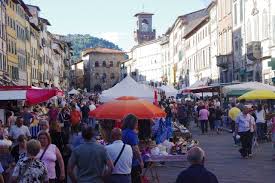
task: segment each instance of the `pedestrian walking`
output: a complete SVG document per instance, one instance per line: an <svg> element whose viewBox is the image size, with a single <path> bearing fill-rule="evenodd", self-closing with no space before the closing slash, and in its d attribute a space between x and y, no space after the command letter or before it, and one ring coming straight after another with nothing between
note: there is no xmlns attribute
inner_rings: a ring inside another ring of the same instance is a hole
<svg viewBox="0 0 275 183"><path fill-rule="evenodd" d="M217 177L212 173L209 171L204 167L205 157L205 152L199 147L193 147L188 151L187 158L188 162L192 165L190 167L180 173L177 178L176 183L218 183Z"/></svg>
<svg viewBox="0 0 275 183"><path fill-rule="evenodd" d="M20 160L27 156L27 148L26 150L27 138L26 139L25 135L20 135L18 138L18 144L13 147L12 147L11 151L11 155L12 155L16 163Z"/></svg>
<svg viewBox="0 0 275 183"><path fill-rule="evenodd" d="M273 151L272 150L273 156L272 154L272 158L275 162L275 117L273 117L271 121L271 133L272 145L272 149Z"/></svg>
<svg viewBox="0 0 275 183"><path fill-rule="evenodd" d="M73 134L75 133L77 134L79 132L81 120L82 118L81 112L76 109L75 105L73 105L72 108L72 110L70 114L71 120L71 130Z"/></svg>
<svg viewBox="0 0 275 183"><path fill-rule="evenodd" d="M222 119L223 113L219 106L217 106L215 110L216 115L215 116L215 127L217 134L220 134L222 130L221 128L222 126Z"/></svg>
<svg viewBox="0 0 275 183"><path fill-rule="evenodd" d="M255 113L256 117L256 121L257 133L258 140L262 141L263 140L265 139L265 122L266 124L265 117L265 111L260 103L259 105L258 103L257 109Z"/></svg>
<svg viewBox="0 0 275 183"><path fill-rule="evenodd" d="M204 107L206 106L202 106L202 108L199 112L199 119L201 127L202 134L207 133L208 131L208 123L209 111Z"/></svg>
<svg viewBox="0 0 275 183"><path fill-rule="evenodd" d="M114 128L112 131L111 135L112 137L113 143L107 146L106 147L108 153L114 165L114 168L111 176L107 178L106 183L131 183L131 170L132 166L133 152L131 146L128 145L123 143L122 138L122 131L118 128Z"/></svg>
<svg viewBox="0 0 275 183"><path fill-rule="evenodd" d="M132 183L141 183L141 177L142 169L144 166L144 165L139 148L138 143L139 145L139 141L137 133L138 123L138 119L133 115L128 115L125 119L124 118L122 130L123 129L122 135L123 143L127 144L131 146L133 151L133 157L131 175Z"/></svg>
<svg viewBox="0 0 275 183"><path fill-rule="evenodd" d="M61 154L60 151L56 145L52 144L51 138L49 133L45 131L40 131L38 135L38 139L41 144L41 148L39 153L38 153L36 157L40 159L45 165L46 166L48 171L49 181L51 183L55 183L58 179L58 182L63 182L65 179L65 171L64 162ZM59 177L57 177L56 170L56 163L58 163L60 169L60 173Z"/></svg>
<svg viewBox="0 0 275 183"><path fill-rule="evenodd" d="M187 110L183 103L180 103L178 106L178 110L177 112L178 116L178 120L180 124L185 125L183 126L187 127L187 119L188 121L187 116Z"/></svg>
<svg viewBox="0 0 275 183"><path fill-rule="evenodd" d="M209 120L210 130L213 131L215 130L215 127L216 113L215 107L212 103L209 107Z"/></svg>
<svg viewBox="0 0 275 183"><path fill-rule="evenodd" d="M236 119L236 134L240 134L241 148L239 151L240 152L242 157L246 158L250 156L252 156L252 140L251 131L251 126L253 122L252 120L254 120L252 115L249 114L249 109L245 106L243 109L243 110Z"/></svg>
<svg viewBox="0 0 275 183"><path fill-rule="evenodd" d="M16 121L16 125L13 125L10 130L9 133L9 138L15 143L17 143L17 140L20 135L25 135L29 140L31 137L31 135L28 127L22 124L24 123L24 122L22 117L17 117Z"/></svg>
<svg viewBox="0 0 275 183"><path fill-rule="evenodd" d="M236 104L234 103L231 104L231 108L228 112L228 117L230 118L231 122L231 129L233 134L233 138L235 146L237 146L239 144L239 140L237 140L236 136L239 134L235 133L236 126L235 128L236 120L237 116L241 113L240 109L236 107Z"/></svg>
<svg viewBox="0 0 275 183"><path fill-rule="evenodd" d="M93 127L82 127L82 136L85 142L74 149L71 155L68 165L68 174L70 177L72 183L85 183L89 182L98 183L103 183L103 177L108 175L112 172L113 168L113 164L108 155L106 150L103 146L98 144L93 138L94 134L93 133ZM77 169L77 177L74 170L75 166Z"/></svg>
<svg viewBox="0 0 275 183"><path fill-rule="evenodd" d="M36 157L40 150L41 146L38 140L30 140L27 144L26 146L27 150L27 157L24 158L20 160L19 161L15 167L12 175L12 179L11 182L14 183L25 183L29 182L36 183L48 183L49 181L47 169L43 162Z"/></svg>

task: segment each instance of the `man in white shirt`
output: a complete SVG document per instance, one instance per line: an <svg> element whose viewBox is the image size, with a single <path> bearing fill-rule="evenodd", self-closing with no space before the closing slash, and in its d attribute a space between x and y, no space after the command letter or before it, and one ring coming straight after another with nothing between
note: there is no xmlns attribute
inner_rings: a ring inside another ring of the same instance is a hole
<svg viewBox="0 0 275 183"><path fill-rule="evenodd" d="M23 121L24 122L22 117L18 117L16 121L16 125L12 126L9 133L9 136L12 141L15 142L20 135L24 135L28 138L32 137L31 136L29 129L27 126L23 125Z"/></svg>
<svg viewBox="0 0 275 183"><path fill-rule="evenodd" d="M132 164L133 154L131 146L128 145L123 143L121 139L122 139L122 131L118 128L114 128L111 134L113 142L111 145L106 146L106 149L112 161L113 161L114 167L112 174L108 179L107 183L131 183L131 170Z"/></svg>

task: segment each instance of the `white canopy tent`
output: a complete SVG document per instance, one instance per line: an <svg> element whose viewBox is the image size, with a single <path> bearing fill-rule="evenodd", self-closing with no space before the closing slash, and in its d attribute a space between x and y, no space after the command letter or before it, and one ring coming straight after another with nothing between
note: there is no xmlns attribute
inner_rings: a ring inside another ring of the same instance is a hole
<svg viewBox="0 0 275 183"><path fill-rule="evenodd" d="M75 95L79 94L79 91L78 91L73 88L72 90L67 93L70 95Z"/></svg>
<svg viewBox="0 0 275 183"><path fill-rule="evenodd" d="M146 85L139 84L133 79L129 76L127 76L127 77L113 87L107 90L103 91L101 95L100 96L100 100L103 102L107 102L115 99L116 98L124 96L132 96L152 102L154 101L154 90L150 88L145 86Z"/></svg>
<svg viewBox="0 0 275 183"><path fill-rule="evenodd" d="M178 90L176 90L173 86L163 85L162 86L158 88L160 90L164 92L165 92L166 96L168 97L172 96L176 97L177 93L178 95Z"/></svg>
<svg viewBox="0 0 275 183"><path fill-rule="evenodd" d="M260 90L267 90L274 91L275 93L275 86L273 86L266 84L258 82L245 82L247 83L236 84L234 85L224 86L222 90L225 95L230 92L238 90L236 91L242 91L243 89L243 91Z"/></svg>

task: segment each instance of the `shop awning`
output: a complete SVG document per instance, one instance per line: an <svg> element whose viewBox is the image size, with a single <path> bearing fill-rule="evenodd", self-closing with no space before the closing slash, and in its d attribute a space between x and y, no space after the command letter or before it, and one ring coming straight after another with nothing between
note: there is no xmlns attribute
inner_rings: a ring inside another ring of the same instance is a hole
<svg viewBox="0 0 275 183"><path fill-rule="evenodd" d="M214 86L204 86L192 88L187 88L182 91L184 93L189 93L187 92L191 93L195 93L210 92L220 92L220 85L216 85Z"/></svg>
<svg viewBox="0 0 275 183"><path fill-rule="evenodd" d="M44 89L35 87L27 86L0 86L0 100L26 100L26 104L29 105L34 105L39 103L44 102L57 95L59 95L64 92L57 89Z"/></svg>

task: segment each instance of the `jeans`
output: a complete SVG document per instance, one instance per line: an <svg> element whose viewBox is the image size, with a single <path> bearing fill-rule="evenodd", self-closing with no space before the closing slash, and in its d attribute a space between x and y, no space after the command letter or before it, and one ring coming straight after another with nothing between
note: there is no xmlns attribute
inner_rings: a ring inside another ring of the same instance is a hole
<svg viewBox="0 0 275 183"><path fill-rule="evenodd" d="M131 183L131 177L130 173L129 175L120 175L116 174L114 175L115 174L111 175L111 176L107 178L106 183Z"/></svg>
<svg viewBox="0 0 275 183"><path fill-rule="evenodd" d="M239 132L241 144L241 149L239 151L243 157L247 157L250 154L252 154L252 142L253 136L251 132L250 131L250 130L246 132Z"/></svg>
<svg viewBox="0 0 275 183"><path fill-rule="evenodd" d="M201 129L203 134L208 131L208 120L200 120L201 125Z"/></svg>
<svg viewBox="0 0 275 183"><path fill-rule="evenodd" d="M256 130L257 128L257 136L259 140L263 140L265 137L265 123L256 123L256 128L257 126Z"/></svg>
<svg viewBox="0 0 275 183"><path fill-rule="evenodd" d="M213 119L211 119L209 120L210 128L213 132L215 129L215 120Z"/></svg>
<svg viewBox="0 0 275 183"><path fill-rule="evenodd" d="M88 126L91 126L94 130L96 126L96 119L94 118L89 118L89 122Z"/></svg>
<svg viewBox="0 0 275 183"><path fill-rule="evenodd" d="M231 126L232 134L235 130L235 121L231 120Z"/></svg>
<svg viewBox="0 0 275 183"><path fill-rule="evenodd" d="M222 120L215 120L215 127L216 129L220 129L221 127Z"/></svg>

